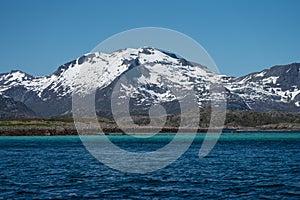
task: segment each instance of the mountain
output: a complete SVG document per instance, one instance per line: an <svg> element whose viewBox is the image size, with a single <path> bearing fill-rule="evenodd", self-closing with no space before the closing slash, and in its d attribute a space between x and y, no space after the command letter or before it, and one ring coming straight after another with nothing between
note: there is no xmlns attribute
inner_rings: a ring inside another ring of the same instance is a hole
<svg viewBox="0 0 300 200"><path fill-rule="evenodd" d="M20 102L15 101L11 98L4 95L0 93L0 103L1 101L0 108L0 119L7 119L26 118L31 118L36 117L36 114L24 104Z"/></svg>
<svg viewBox="0 0 300 200"><path fill-rule="evenodd" d="M113 91L122 77L128 77L130 81L121 85L118 91L118 99L130 98L130 104L131 112L138 114L147 113L152 103L161 103L166 109L168 113L175 113L180 110L179 103L172 92L177 89L183 91L193 88L197 94L199 107L208 107L210 102L209 88L214 84L224 83L227 102L227 109L232 110L244 110L263 111L274 110L300 112L300 72L299 74L300 64L296 63L288 65L277 66L241 77L233 77L217 74L211 71L204 66L186 60L171 53L149 47L134 49L130 48L116 51L110 54L95 52L84 55L59 67L52 75L41 77L35 77L20 71L12 71L8 73L0 74L0 92L16 101L23 103L41 117L70 117L72 113L72 95L73 91L84 93L96 88L96 108L97 114L107 118L111 117L111 102ZM82 74L87 69L94 69L89 78L85 78ZM179 94L178 99L184 98L184 94Z"/></svg>
<svg viewBox="0 0 300 200"><path fill-rule="evenodd" d="M242 98L249 108L250 110L259 111L266 111L275 110L293 112L300 112L300 63L293 63L288 65L281 65L275 66L269 69L266 69L260 72L251 73L251 74L237 78L232 79L224 86L227 88L233 93L238 95Z"/></svg>

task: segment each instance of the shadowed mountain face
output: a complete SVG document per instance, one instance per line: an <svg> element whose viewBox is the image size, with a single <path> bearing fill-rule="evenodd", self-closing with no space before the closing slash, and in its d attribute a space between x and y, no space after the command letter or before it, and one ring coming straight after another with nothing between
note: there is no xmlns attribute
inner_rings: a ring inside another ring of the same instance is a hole
<svg viewBox="0 0 300 200"><path fill-rule="evenodd" d="M21 102L14 101L12 98L5 96L0 93L0 119L8 119L27 118L31 118L36 117L36 114L24 104Z"/></svg>
<svg viewBox="0 0 300 200"><path fill-rule="evenodd" d="M300 112L300 64L296 63L274 67L238 78L216 74L205 67L188 61L173 54L152 48L147 47L136 49L126 49L107 54L98 52L87 54L75 60L61 66L52 75L41 77L34 77L20 71L14 71L0 75L0 92L15 101L21 102L41 117L70 117L72 113L72 92L77 91L90 92L91 88L85 87L90 84L97 88L95 103L97 114L106 117L111 117L111 99L113 90L121 77L126 77L129 81L120 87L117 94L119 99L130 98L129 105L132 114L147 113L151 105L159 103L165 107L168 113L178 113L180 109L177 99L185 98L183 94L176 99L172 91L177 90L193 89L197 95L197 103L201 108L210 107L210 88L213 84L222 83L227 100L227 110L242 110L265 111L274 110L296 112ZM87 79L82 78L83 71L88 67L94 69L91 78ZM1 98L1 105L7 104L5 98Z"/></svg>

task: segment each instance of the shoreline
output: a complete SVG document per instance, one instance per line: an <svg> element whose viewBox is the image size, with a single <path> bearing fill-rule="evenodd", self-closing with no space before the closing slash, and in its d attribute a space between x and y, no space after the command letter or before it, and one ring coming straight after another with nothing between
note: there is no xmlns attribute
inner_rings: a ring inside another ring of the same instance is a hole
<svg viewBox="0 0 300 200"><path fill-rule="evenodd" d="M0 136L77 136L79 135L75 127L69 127L57 126L55 127L0 127ZM245 127L237 129L229 128L224 128L222 131L223 134L229 133L233 133L237 134L242 133L257 133L261 132L266 133L270 132L279 133L287 132L292 133L300 133L300 129L261 129L253 127ZM120 129L116 127L111 127L109 128L104 128L102 129L105 135L128 135ZM157 129L146 129L140 128L142 129L135 129L129 132L135 134L145 134L153 132L157 132ZM177 128L167 127L158 132L161 134L168 133L175 133L179 130ZM199 128L197 133L207 133L208 128ZM96 130L90 130L90 134L86 135L99 135ZM181 131L188 133L195 129L182 129ZM219 128L215 130L220 130Z"/></svg>

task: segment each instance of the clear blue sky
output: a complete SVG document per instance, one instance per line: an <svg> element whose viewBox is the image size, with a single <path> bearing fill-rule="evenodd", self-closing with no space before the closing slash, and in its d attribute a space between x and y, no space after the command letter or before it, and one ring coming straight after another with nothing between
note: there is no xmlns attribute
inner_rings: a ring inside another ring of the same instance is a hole
<svg viewBox="0 0 300 200"><path fill-rule="evenodd" d="M9 71L13 69L19 69L34 75L47 75L53 72L60 65L90 51L99 43L110 36L119 32L134 28L151 26L169 28L184 33L198 41L208 52L212 57L222 73L237 76L264 69L277 64L285 64L293 62L300 62L300 0L218 0L197 1L153 0L149 1L117 0L94 1L58 0L28 0L24 1L6 0L0 0L0 7L0 73Z"/></svg>

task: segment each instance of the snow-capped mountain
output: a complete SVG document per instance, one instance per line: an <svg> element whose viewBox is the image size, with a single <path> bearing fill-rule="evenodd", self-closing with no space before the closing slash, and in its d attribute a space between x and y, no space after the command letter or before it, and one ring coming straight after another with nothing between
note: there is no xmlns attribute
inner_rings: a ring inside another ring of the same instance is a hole
<svg viewBox="0 0 300 200"><path fill-rule="evenodd" d="M295 112L300 112L300 63L294 63L287 65L281 65L275 66L269 69L266 69L260 72L252 73L248 75L241 77L232 79L225 85L231 92L240 96L251 110L260 111L277 110Z"/></svg>
<svg viewBox="0 0 300 200"><path fill-rule="evenodd" d="M129 77L127 84L122 84L118 94L120 99L130 97L131 106L134 111L146 110L152 103L162 103L169 112L177 112L176 99L185 98L184 95L175 98L171 91L176 89L183 90L192 88L196 91L199 107L208 107L210 99L209 90L212 84L224 83L228 109L237 110L282 110L299 112L300 108L299 81L300 76L299 72L300 64L293 64L285 66L276 66L258 73L253 73L243 77L237 78L216 74L205 67L186 60L168 52L149 47L135 49L129 48L108 54L97 52L87 54L61 66L52 75L41 77L34 77L20 71L12 71L8 73L0 74L0 92L7 96L24 103L40 117L63 116L71 116L72 92L89 92L93 87L97 88L96 99L96 109L99 115L107 116L111 114L110 108L112 92L121 77ZM92 69L92 73L86 70Z"/></svg>

